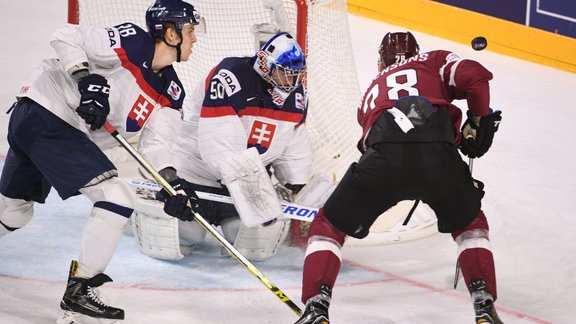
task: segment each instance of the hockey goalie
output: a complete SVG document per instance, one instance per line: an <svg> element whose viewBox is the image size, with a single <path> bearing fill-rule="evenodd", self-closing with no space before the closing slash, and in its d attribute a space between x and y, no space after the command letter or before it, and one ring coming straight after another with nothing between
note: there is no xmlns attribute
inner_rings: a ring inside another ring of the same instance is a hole
<svg viewBox="0 0 576 324"><path fill-rule="evenodd" d="M182 119L160 115L149 121L149 131L142 134L140 141L140 150L148 160L172 186L184 191L191 199L198 202L202 216L210 223L221 228L224 237L249 259L259 260L274 256L287 235L290 220L281 216L282 207L271 179L272 174L282 186L282 191L288 200L308 183L311 177L311 156L309 136L305 123L307 108L306 91L302 83L306 62L305 57L295 39L288 33L282 32L274 35L251 57L227 57L211 70L202 84L198 86L183 110ZM203 241L206 233L195 221L183 222L169 216L171 211L156 199L163 200L168 196L161 191L151 196L140 193L132 223L142 252L152 257L170 260L180 259ZM196 191L232 197L233 204L197 198ZM174 153L170 156L160 154L167 146ZM176 137L176 141L165 140Z"/></svg>

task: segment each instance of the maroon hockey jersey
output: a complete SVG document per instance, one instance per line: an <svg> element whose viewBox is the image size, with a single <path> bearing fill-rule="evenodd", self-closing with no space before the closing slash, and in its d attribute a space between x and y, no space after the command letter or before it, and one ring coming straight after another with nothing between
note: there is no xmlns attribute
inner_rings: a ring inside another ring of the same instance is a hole
<svg viewBox="0 0 576 324"><path fill-rule="evenodd" d="M365 139L371 127L383 111L392 108L398 99L407 96L422 96L429 100L433 105L445 107L450 111L455 138L455 144L458 145L460 141L460 127L462 120L462 111L450 102L456 99L466 99L468 107L472 114L478 116L486 116L489 112L489 82L492 78L492 73L476 61L459 58L456 54L446 51L438 50L419 54L404 61L390 65L377 75L367 89L358 110L358 121L363 130L362 136L357 146L362 153L366 150Z"/></svg>

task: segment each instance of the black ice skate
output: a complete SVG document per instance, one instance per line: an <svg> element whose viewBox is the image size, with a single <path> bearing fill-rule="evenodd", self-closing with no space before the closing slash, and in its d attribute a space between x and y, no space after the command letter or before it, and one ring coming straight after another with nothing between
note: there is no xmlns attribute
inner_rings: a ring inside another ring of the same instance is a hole
<svg viewBox="0 0 576 324"><path fill-rule="evenodd" d="M60 304L61 309L65 311L64 318L71 318L68 323L76 323L72 319L78 314L101 319L124 320L124 310L112 307L105 304L101 299L96 288L107 282L113 282L110 277L102 273L98 274L91 278L85 278L75 277L75 273L77 266L77 261L72 261L70 269L69 277L65 293Z"/></svg>
<svg viewBox="0 0 576 324"><path fill-rule="evenodd" d="M311 298L307 301L305 309L301 317L295 324L329 324L328 309L330 304L331 296L331 288L324 284L321 288L321 293Z"/></svg>
<svg viewBox="0 0 576 324"><path fill-rule="evenodd" d="M493 296L486 291L486 285L483 279L471 281L470 285L474 308L476 315L476 324L503 324L496 311L494 304Z"/></svg>

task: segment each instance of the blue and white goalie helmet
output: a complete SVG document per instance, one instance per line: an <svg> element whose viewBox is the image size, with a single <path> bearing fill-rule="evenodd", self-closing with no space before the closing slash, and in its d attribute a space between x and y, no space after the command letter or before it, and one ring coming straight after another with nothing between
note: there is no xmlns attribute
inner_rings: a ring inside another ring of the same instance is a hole
<svg viewBox="0 0 576 324"><path fill-rule="evenodd" d="M283 32L275 35L256 53L254 67L257 73L265 80L270 83L275 87L281 90L289 93L299 87L304 76L306 64L305 56L295 39L288 33Z"/></svg>
<svg viewBox="0 0 576 324"><path fill-rule="evenodd" d="M195 26L195 34L204 34L206 31L206 26L204 20L191 4L181 0L157 0L146 10L146 22L149 32L153 38L163 39L166 26L169 23L173 24L177 31L180 33L184 24L189 23Z"/></svg>

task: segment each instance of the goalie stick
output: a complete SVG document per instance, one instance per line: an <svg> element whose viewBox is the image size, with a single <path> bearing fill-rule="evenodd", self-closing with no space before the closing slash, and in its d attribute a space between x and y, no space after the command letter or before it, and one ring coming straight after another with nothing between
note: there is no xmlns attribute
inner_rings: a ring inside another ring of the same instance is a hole
<svg viewBox="0 0 576 324"><path fill-rule="evenodd" d="M299 205L284 201L281 201L282 211L284 217L302 221L311 222L317 214L319 209L318 208ZM231 204L234 204L232 197L218 194L198 191L196 193L200 199L201 199ZM130 185L157 191L162 190L162 187L156 183L144 180L130 180Z"/></svg>
<svg viewBox="0 0 576 324"><path fill-rule="evenodd" d="M286 295L268 278L230 243L211 225L199 214L194 212L195 221L205 229L209 233L221 244L246 268L257 278L275 295L295 313L300 317L302 313L300 308ZM107 120L103 126L115 139L157 182L164 189L172 196L177 194L174 188L148 163Z"/></svg>

